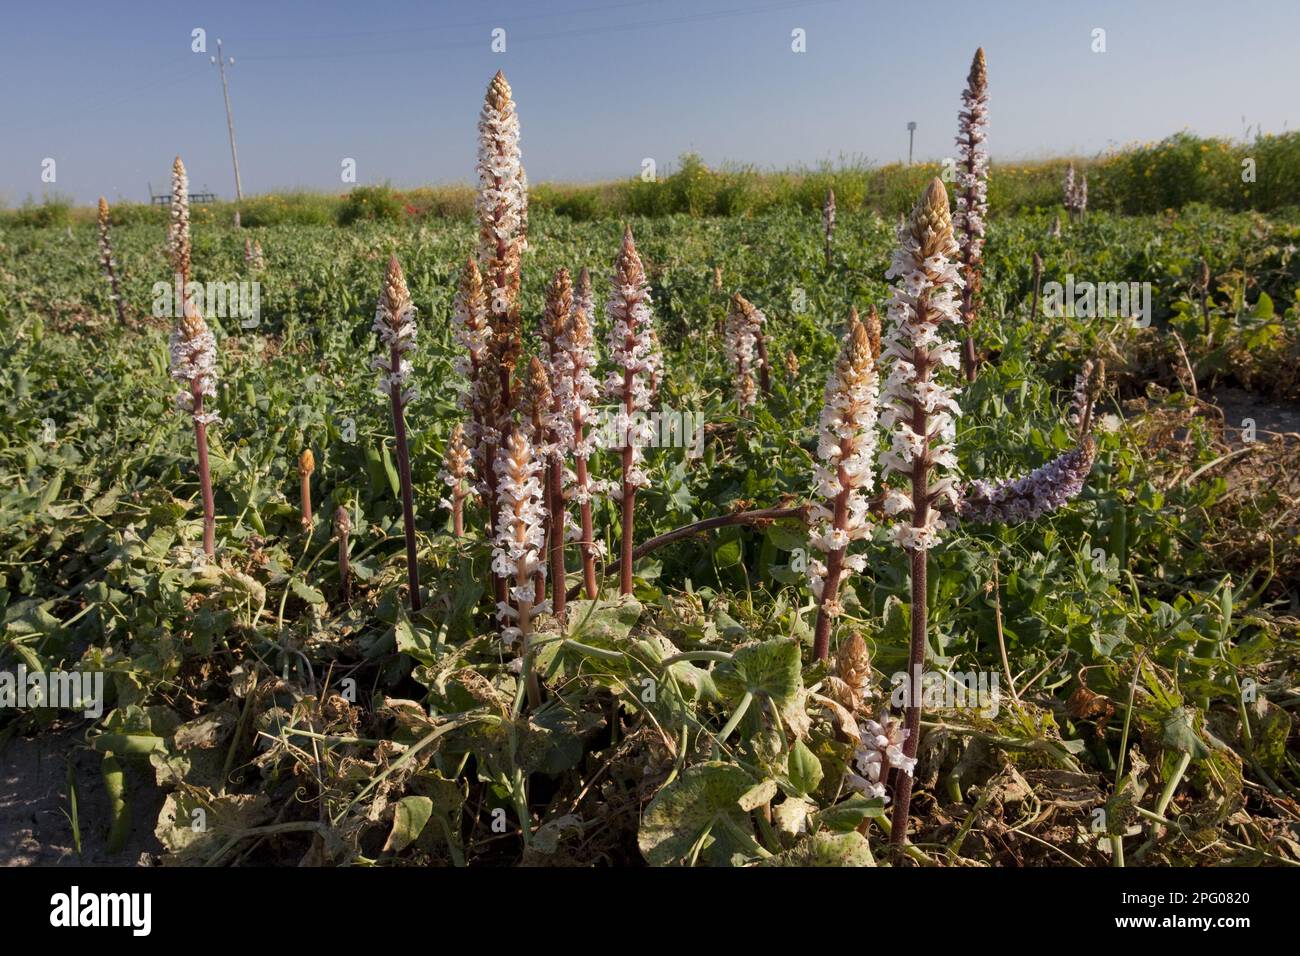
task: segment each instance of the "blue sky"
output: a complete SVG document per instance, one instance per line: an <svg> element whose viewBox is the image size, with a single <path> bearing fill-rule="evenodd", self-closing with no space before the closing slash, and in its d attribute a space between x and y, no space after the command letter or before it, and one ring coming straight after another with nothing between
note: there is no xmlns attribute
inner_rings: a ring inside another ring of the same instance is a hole
<svg viewBox="0 0 1300 956"><path fill-rule="evenodd" d="M1300 5L1290 0L1094 2L878 2L867 0L559 0L552 2L226 2L218 4L116 3L9 4L0 17L0 81L4 94L0 197L10 205L52 189L86 203L97 196L141 201L165 185L172 155L183 154L195 189L206 186L226 198L234 192L220 82L209 57L219 36L235 60L229 78L245 194L299 187L342 191L340 162L354 157L360 183L391 181L400 187L471 180L477 108L493 71L504 68L519 105L525 162L532 180L585 181L636 175L645 156L664 166L689 149L713 163L732 161L774 168L854 156L884 163L906 157L908 120L917 121L916 158L950 156L960 94L974 48L986 47L990 82L990 148L995 160L1100 150L1181 130L1241 137L1248 126L1276 132L1300 125ZM206 29L209 54L191 53L191 30ZM491 52L491 30L506 30L506 53ZM54 185L41 183L42 159L57 162ZM1106 53L1091 52L1094 27L1106 30ZM791 52L791 30L805 30L806 53Z"/></svg>

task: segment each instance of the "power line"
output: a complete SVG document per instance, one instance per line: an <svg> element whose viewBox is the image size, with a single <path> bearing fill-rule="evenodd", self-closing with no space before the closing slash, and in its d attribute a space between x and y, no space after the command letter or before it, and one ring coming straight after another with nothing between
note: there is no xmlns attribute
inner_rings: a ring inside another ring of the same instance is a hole
<svg viewBox="0 0 1300 956"><path fill-rule="evenodd" d="M652 29L665 26L722 19L843 2L848 0L788 0L784 2L648 20L624 24L609 24L543 33L523 37L522 42L533 43L551 40L633 30ZM386 56L405 53L426 53L434 51L481 47L481 40L469 40L417 46L370 50L321 53L254 55L243 57L245 61L278 61Z"/></svg>

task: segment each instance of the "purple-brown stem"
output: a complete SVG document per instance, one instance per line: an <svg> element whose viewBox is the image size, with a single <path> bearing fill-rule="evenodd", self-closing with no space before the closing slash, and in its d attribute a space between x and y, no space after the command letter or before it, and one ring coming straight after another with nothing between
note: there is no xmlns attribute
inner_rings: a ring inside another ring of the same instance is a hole
<svg viewBox="0 0 1300 956"><path fill-rule="evenodd" d="M411 612L419 612L422 607L419 579L411 470L401 386L393 383L390 387L390 393L395 433L395 438L408 566L408 582L411 594ZM390 350L391 368L400 368L401 352L393 346Z"/></svg>

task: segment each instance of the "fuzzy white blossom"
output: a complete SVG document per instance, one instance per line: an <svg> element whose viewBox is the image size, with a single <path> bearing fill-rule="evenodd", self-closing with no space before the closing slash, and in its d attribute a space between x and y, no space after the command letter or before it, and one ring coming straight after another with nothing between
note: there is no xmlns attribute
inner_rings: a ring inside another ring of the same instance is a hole
<svg viewBox="0 0 1300 956"><path fill-rule="evenodd" d="M211 424L219 421L219 416L213 412L200 409L195 398L216 398L217 354L215 337L195 306L187 301L184 305L184 314L171 333L169 344L171 377L182 383L185 387L175 395L175 402L178 410L191 414L198 423Z"/></svg>
<svg viewBox="0 0 1300 956"><path fill-rule="evenodd" d="M957 343L945 335L944 325L961 323L956 296L963 284L955 259L959 251L953 237L946 191L941 180L934 179L913 211L910 224L898 231L898 244L887 277L897 280L888 312L889 326L883 356L889 365L880 421L890 435L890 448L881 456L882 476L903 476L912 484L906 493L897 487L887 492L884 508L888 514L911 513L911 522L897 522L891 532L896 543L911 551L928 549L937 543L942 522L938 508L930 507L942 499L955 501L953 481L958 466L954 446L958 408L954 371L961 366Z"/></svg>
<svg viewBox="0 0 1300 956"><path fill-rule="evenodd" d="M911 777L917 761L915 757L908 757L904 754L903 745L910 735L900 722L889 718L888 714L882 714L880 720L865 719L859 722L859 743L854 756L854 766L857 772L850 771L848 775L848 785L869 797L887 800L886 785L889 769L896 768Z"/></svg>
<svg viewBox="0 0 1300 956"><path fill-rule="evenodd" d="M987 201L989 156L985 145L988 108L987 77L984 50L979 47L972 62L967 86L962 95L963 108L959 115L959 132L956 141L959 151L956 181L957 196L952 221L954 232L959 242L965 284L962 303L963 319L968 326L973 322L981 275Z"/></svg>

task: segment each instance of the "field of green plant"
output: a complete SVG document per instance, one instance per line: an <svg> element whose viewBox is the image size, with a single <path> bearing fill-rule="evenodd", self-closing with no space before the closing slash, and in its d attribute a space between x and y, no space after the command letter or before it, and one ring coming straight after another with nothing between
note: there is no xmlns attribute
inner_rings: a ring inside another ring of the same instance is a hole
<svg viewBox="0 0 1300 956"><path fill-rule="evenodd" d="M99 718L34 706L0 710L0 761L31 738L69 740L59 818L33 837L116 863L148 850L165 862L405 865L1300 865L1300 765L1294 718L1300 688L1300 438L1269 422L1300 403L1300 221L1293 212L1235 212L1196 205L1148 216L1096 210L1052 235L1059 205L991 216L976 341L986 364L961 393L955 445L962 480L1024 475L1075 446L1071 392L1084 361L1104 361L1109 376L1095 414L1096 459L1081 495L1051 514L1011 526L959 523L929 555L927 671L990 676L999 692L980 706L925 706L906 855L890 854L886 803L851 787L858 719L879 716L907 662L912 599L907 555L878 532L860 545L865 567L845 584L828 660L814 659L808 533L798 508L813 497L818 418L851 311L885 310L897 223L859 201L842 201L828 265L820 212L792 206L738 216L631 216L665 359L656 405L702 416L702 456L671 447L645 450L647 482L637 495L633 597L618 596L619 502L596 496L593 527L606 546L598 599L570 599L563 621L541 614L532 638L542 699L531 701L516 659L497 635L483 503L465 502L465 535L456 537L439 470L468 404L451 317L461 266L478 238L470 217L233 228L226 217L193 222L194 278L260 284L257 324L209 314L220 366L209 441L216 553L205 557L193 427L173 406L166 317L155 317L156 285L172 276L162 226L142 221L112 231L125 316L119 319L97 259L95 226L7 225L0 234L0 669L103 671L106 701ZM558 268L591 270L602 362L611 269L625 225L618 217L575 218L537 205L531 213L519 297L526 352L535 352L546 286ZM391 254L400 259L417 313L408 432L422 608L412 612L393 419L388 400L375 395L375 304ZM1039 283L1150 282L1151 322L1044 314ZM740 411L723 334L734 292L764 311L771 386ZM864 695L842 695L851 634L870 656L856 661ZM336 511L350 517L348 588L342 583ZM618 478L618 451L601 448L590 461L596 477ZM309 449L313 518L303 523L300 455ZM777 519L705 521L779 506ZM580 589L578 546L569 546L568 587ZM252 238L265 250L261 269L244 258Z"/></svg>

